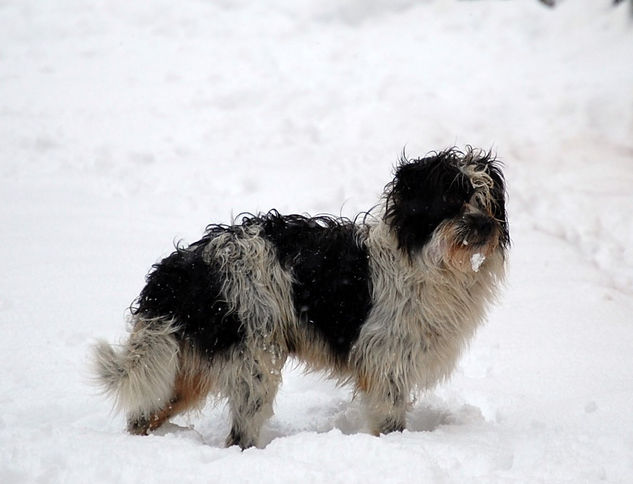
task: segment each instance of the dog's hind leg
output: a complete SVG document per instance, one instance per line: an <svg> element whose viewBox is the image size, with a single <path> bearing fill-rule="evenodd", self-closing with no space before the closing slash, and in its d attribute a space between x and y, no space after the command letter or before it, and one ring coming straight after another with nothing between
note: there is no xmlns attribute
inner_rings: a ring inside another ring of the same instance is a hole
<svg viewBox="0 0 633 484"><path fill-rule="evenodd" d="M172 398L162 407L148 415L137 416L133 414L128 417L128 429L130 433L144 435L158 428L173 416L182 413L199 408L205 403L207 395L214 384L214 374L211 370L209 363L198 357L197 353L184 344L179 352L179 371L175 378Z"/></svg>
<svg viewBox="0 0 633 484"><path fill-rule="evenodd" d="M126 412L130 433L146 433L150 416L161 410L173 398L175 381L179 368L179 344L175 335L177 328L171 320L157 319L148 320L140 319L135 322L134 327L127 342L118 351L102 340L94 347L94 363L97 380L107 394L112 395L115 399L117 407Z"/></svg>
<svg viewBox="0 0 633 484"><path fill-rule="evenodd" d="M287 355L280 355L278 351L269 348L250 353L244 348L236 349L225 371L223 389L223 394L227 397L232 419L231 429L226 441L227 446L238 445L243 449L257 445L261 428L267 419L273 415L273 403L279 386L281 382L281 371Z"/></svg>
<svg viewBox="0 0 633 484"><path fill-rule="evenodd" d="M111 394L115 398L116 406L126 414L127 430L133 434L144 435L157 428L173 415L186 411L203 403L212 383L212 375L206 363L185 343L181 343L176 336L179 327L171 320L156 318L150 320L139 318L134 321L134 325L128 341L117 350L105 342L99 342L94 349L94 363L97 380L107 394Z"/></svg>

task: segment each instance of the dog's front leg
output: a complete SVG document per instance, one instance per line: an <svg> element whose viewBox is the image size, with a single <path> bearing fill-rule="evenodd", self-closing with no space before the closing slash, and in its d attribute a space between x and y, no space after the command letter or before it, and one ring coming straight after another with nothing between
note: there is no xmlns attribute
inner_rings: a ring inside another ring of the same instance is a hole
<svg viewBox="0 0 633 484"><path fill-rule="evenodd" d="M375 435L385 434L396 431L403 431L406 425L406 413L409 406L409 392L405 385L392 376L384 376L386 377L372 381L370 385L364 385L365 389L361 387L365 409L370 427L371 432Z"/></svg>

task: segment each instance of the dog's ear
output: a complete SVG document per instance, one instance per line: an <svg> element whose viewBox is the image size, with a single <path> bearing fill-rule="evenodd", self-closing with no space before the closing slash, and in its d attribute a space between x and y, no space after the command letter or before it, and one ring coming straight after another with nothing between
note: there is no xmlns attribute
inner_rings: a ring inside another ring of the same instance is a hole
<svg viewBox="0 0 633 484"><path fill-rule="evenodd" d="M499 164L496 160L491 160L488 165L487 170L493 182L493 186L490 192L492 200L492 209L494 217L498 221L501 232L499 238L499 242L503 248L507 248L510 244L509 232L505 202L506 195L505 180Z"/></svg>
<svg viewBox="0 0 633 484"><path fill-rule="evenodd" d="M496 158L492 152L475 149L469 146L464 156L464 161L469 165L475 166L474 173L483 172L488 176L492 182L489 191L489 203L493 216L498 222L500 230L499 239L499 243L503 248L507 248L510 244L507 216L505 203L506 197L505 179L502 170L502 163Z"/></svg>
<svg viewBox="0 0 633 484"><path fill-rule="evenodd" d="M445 219L456 216L469 196L470 188L464 177L455 164L453 152L443 152L425 158L414 160L402 159L396 170L394 179L386 188L385 196L386 206L384 220L394 232L399 242L399 247L410 254L424 246L440 223Z"/></svg>

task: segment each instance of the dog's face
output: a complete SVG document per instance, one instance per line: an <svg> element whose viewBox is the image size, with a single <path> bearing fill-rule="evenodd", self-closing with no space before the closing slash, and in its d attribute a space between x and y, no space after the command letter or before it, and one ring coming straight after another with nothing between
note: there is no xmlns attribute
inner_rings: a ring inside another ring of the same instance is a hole
<svg viewBox="0 0 633 484"><path fill-rule="evenodd" d="M497 162L488 154L472 150L463 153L456 150L448 150L425 158L414 160L403 160L396 170L394 180L386 187L386 201L385 220L395 233L400 248L412 255L426 247L430 248L445 261L461 269L477 271L481 262L496 250L504 251L510 243L506 216L504 179Z"/></svg>

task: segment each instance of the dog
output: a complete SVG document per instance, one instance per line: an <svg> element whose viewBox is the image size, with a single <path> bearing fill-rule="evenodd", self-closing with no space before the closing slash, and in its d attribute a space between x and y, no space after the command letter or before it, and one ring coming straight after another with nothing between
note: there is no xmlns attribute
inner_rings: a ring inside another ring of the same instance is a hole
<svg viewBox="0 0 633 484"><path fill-rule="evenodd" d="M257 445L261 426L271 416L285 361L292 356L302 360L310 370L322 371L343 383L350 383L361 398L372 434L378 435L405 429L406 413L416 393L431 388L451 375L460 352L484 318L503 281L510 240L505 205L505 181L499 163L491 153L469 147L464 151L452 148L409 161L403 154L378 206L355 221L331 216L280 215L276 210L260 215L244 214L237 225L209 225L203 237L187 247L180 247L149 270L143 290L130 308L130 337L118 349L101 340L95 345L93 358L97 381L126 415L129 433L148 434L176 414L202 407L209 394L227 398L232 421L226 444L246 448Z"/></svg>

